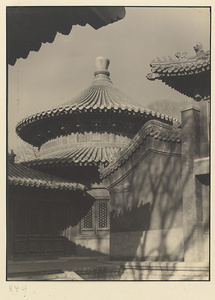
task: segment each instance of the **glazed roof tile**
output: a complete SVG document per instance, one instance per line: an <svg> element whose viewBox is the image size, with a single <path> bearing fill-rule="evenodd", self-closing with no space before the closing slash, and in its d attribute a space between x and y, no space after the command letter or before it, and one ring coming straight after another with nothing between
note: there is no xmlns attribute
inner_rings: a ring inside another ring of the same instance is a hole
<svg viewBox="0 0 215 300"><path fill-rule="evenodd" d="M116 110L119 109L129 109L137 111L141 109L131 101L127 96L114 86L111 81L99 81L94 83L90 87L85 90L77 97L65 107L61 107L60 110L71 108L74 110L79 109L81 110L85 108L88 109L92 108L93 110L98 108L103 109L105 108L110 109L112 108Z"/></svg>
<svg viewBox="0 0 215 300"><path fill-rule="evenodd" d="M116 170L129 159L129 158L139 147L147 137L151 137L157 139L167 142L181 143L180 131L179 129L173 126L168 125L155 120L150 120L152 121L149 121L145 124L143 126L140 130L131 141L127 147L120 152L118 154L107 167L100 166L100 176L101 178L105 178Z"/></svg>
<svg viewBox="0 0 215 300"><path fill-rule="evenodd" d="M58 177L47 174L40 171L34 170L20 164L13 164L9 163L8 166L8 183L9 185L18 186L26 186L33 187L50 189L71 190L78 190L82 191L87 190L85 186L79 183L72 182L72 181L59 178Z"/></svg>
<svg viewBox="0 0 215 300"><path fill-rule="evenodd" d="M22 120L17 124L16 129L18 135L22 128L30 124L35 122L53 117L57 117L59 116L72 114L75 112L81 113L79 112L98 111L100 112L105 111L114 111L114 112L118 111L119 113L122 111L129 112L133 112L133 114L137 114L139 113L143 115L150 115L156 117L161 120L164 120L172 122L174 120L178 122L179 121L170 116L156 112L151 110L138 107L133 105L116 103L111 105L105 106L103 103L100 107L96 102L92 104L94 105L89 104L85 106L79 104L75 104L63 106L57 107L59 108L51 109L35 114ZM114 102L114 99L112 99L112 102Z"/></svg>
<svg viewBox="0 0 215 300"><path fill-rule="evenodd" d="M104 7L100 6L88 7L73 6L67 7L36 7L32 8L26 7L15 7L10 7L7 9L8 27L8 60L9 64L14 65L18 57L26 58L30 51L38 51L43 43L51 43L54 41L55 37L58 32L65 35L69 34L73 25L79 25L84 26L88 24L94 28L97 29L110 23L113 23L125 17L125 7Z"/></svg>
<svg viewBox="0 0 215 300"><path fill-rule="evenodd" d="M151 73L147 74L147 78L150 80L163 79L166 77L184 76L189 75L198 74L210 70L210 51L203 51L201 43L194 47L196 52L196 56L188 58L186 57L186 53L180 54L182 53L177 53L175 59L169 57L168 59L164 58L163 59L157 58L157 60L152 61L150 65L151 67Z"/></svg>
<svg viewBox="0 0 215 300"><path fill-rule="evenodd" d="M57 163L69 165L67 164L69 164L82 166L80 165L97 165L101 163L109 163L113 158L120 150L119 148L114 148L92 147L84 147L70 150L72 149L67 149L67 150L55 153L49 153L46 157L42 157L39 159L33 160L26 163L27 166L48 165L59 164Z"/></svg>
<svg viewBox="0 0 215 300"><path fill-rule="evenodd" d="M19 136L20 135L23 127L28 126L28 124L35 123L39 121L58 117L66 115L70 115L78 113L93 112L93 111L104 112L111 111L116 112L120 112L124 111L128 113L145 115L146 116L150 115L158 119L172 122L175 118L146 109L142 108L118 89L114 87L109 77L109 72L107 69L109 64L109 60L100 56L96 61L97 65L97 69L94 74L95 76L92 85L79 94L78 96L63 105L33 115L22 120L17 124L16 130Z"/></svg>

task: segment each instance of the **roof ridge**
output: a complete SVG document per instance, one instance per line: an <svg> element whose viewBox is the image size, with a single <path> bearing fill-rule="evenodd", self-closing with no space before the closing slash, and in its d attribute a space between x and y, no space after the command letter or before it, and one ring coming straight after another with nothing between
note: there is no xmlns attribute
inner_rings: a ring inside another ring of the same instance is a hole
<svg viewBox="0 0 215 300"><path fill-rule="evenodd" d="M178 144L181 140L179 136L180 130L180 129L168 124L165 124L157 120L149 120L148 122L144 124L125 149L123 149L107 167L101 166L100 166L99 170L100 174L100 178L104 178L117 169L124 163L128 160L128 159L139 147L147 137L152 137L156 139L159 138L160 140L172 142L178 142ZM168 130L168 131L174 134L171 135L170 133L164 132Z"/></svg>
<svg viewBox="0 0 215 300"><path fill-rule="evenodd" d="M147 79L151 80L162 79L165 77L185 76L189 75L198 74L210 70L210 51L204 51L201 42L194 47L196 52L196 56L186 57L187 53L186 52L182 53L179 52L175 54L176 58L169 57L168 59L164 58L162 60L158 57L150 63L151 72L146 75Z"/></svg>

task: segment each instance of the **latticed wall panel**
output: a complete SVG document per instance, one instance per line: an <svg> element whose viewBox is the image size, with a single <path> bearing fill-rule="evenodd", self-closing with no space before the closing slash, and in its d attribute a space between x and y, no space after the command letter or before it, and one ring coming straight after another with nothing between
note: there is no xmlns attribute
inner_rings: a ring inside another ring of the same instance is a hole
<svg viewBox="0 0 215 300"><path fill-rule="evenodd" d="M109 219L108 214L108 203L106 202L98 202L98 228L108 228Z"/></svg>
<svg viewBox="0 0 215 300"><path fill-rule="evenodd" d="M104 200L97 200L94 204L90 209L87 214L83 219L81 223L81 233L83 234L87 233L88 234L95 234L103 230L108 230L109 228L109 205L108 201Z"/></svg>
<svg viewBox="0 0 215 300"><path fill-rule="evenodd" d="M84 218L83 223L83 228L86 229L93 229L94 225L93 214L93 207L91 207L87 214Z"/></svg>

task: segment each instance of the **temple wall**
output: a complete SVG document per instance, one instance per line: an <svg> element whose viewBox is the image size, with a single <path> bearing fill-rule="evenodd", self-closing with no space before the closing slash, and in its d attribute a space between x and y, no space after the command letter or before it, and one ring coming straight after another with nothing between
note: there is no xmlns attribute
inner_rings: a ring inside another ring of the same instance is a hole
<svg viewBox="0 0 215 300"><path fill-rule="evenodd" d="M183 236L183 232L181 228L176 229L160 230L137 231L114 233L111 234L111 257L115 259L121 259L132 260L132 259L156 261L174 261L183 260L183 252L179 252L182 247ZM165 253L162 251L160 251L161 245L161 238L165 238Z"/></svg>
<svg viewBox="0 0 215 300"><path fill-rule="evenodd" d="M210 100L203 100L199 102L200 112L200 152L199 154L200 158L207 157L209 156L210 152L210 109Z"/></svg>
<svg viewBox="0 0 215 300"><path fill-rule="evenodd" d="M74 249L74 250L73 254L71 251L71 255L81 256L85 257L96 256L109 255L110 247L110 236L109 231L104 232L100 234L81 234L81 224L77 224L79 225L73 227L71 226L66 230L65 235L68 241L70 241L71 245L73 245Z"/></svg>
<svg viewBox="0 0 215 300"><path fill-rule="evenodd" d="M109 208L109 195L107 190L101 185L96 185L87 191L90 196L91 196L94 203L85 210L84 217L79 220L77 226L73 227L69 227L67 230L67 237L71 242L75 244L75 255L88 257L93 256L101 256L110 254L110 234L109 227L110 229ZM91 214L87 214L90 210Z"/></svg>
<svg viewBox="0 0 215 300"><path fill-rule="evenodd" d="M109 190L111 199L110 202L110 255L112 259L123 259L159 260L172 260L179 261L183 260L183 227L182 204L182 190L180 144L160 141L152 138L148 138L129 159L129 160L104 180Z"/></svg>
<svg viewBox="0 0 215 300"><path fill-rule="evenodd" d="M184 258L186 262L208 261L209 255L209 215L210 199L209 195L210 189L210 163L208 155L209 153L209 121L206 109L207 107L207 102L200 102L200 109L195 105L182 110L181 112L182 120L182 179L184 183L183 190L183 209L184 239L187 241L185 249L185 254Z"/></svg>
<svg viewBox="0 0 215 300"><path fill-rule="evenodd" d="M103 235L93 237L79 236L75 238L76 248L76 255L79 256L92 256L109 255L110 247L110 236L109 232L108 232Z"/></svg>

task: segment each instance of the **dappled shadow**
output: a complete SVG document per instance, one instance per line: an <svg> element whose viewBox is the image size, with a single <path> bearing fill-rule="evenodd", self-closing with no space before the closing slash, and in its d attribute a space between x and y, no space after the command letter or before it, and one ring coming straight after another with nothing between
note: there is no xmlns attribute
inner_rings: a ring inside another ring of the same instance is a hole
<svg viewBox="0 0 215 300"><path fill-rule="evenodd" d="M203 201L209 201L209 191L208 194L208 199L203 199L198 192L193 173L194 159L198 157L198 153L191 153L191 157L186 156L182 158L178 153L174 154L174 144L168 143L167 147L168 151L157 153L153 151L148 151L147 155L143 158L145 148L141 146L136 151L127 163L131 171L119 179L116 185L110 187L111 200L111 220L110 237L111 259L126 259L132 263L129 268L124 266L127 273L128 278L124 277L127 280L148 280L158 277L162 280L172 279L177 277L178 263L185 261L185 253L192 248L194 244L198 253L194 253L193 261L197 263L204 260L204 256L201 252L203 247L203 233L209 229L209 211L205 211L206 216L202 218ZM193 195L197 194L196 203L196 209L193 213L194 223L190 223L186 233L184 232L183 224L185 217L191 213L185 209L182 202L184 189L193 191ZM209 175L200 178L201 184L209 186ZM145 271L142 261L155 263L147 266ZM118 169L118 178L124 173ZM182 163L186 162L185 169L182 170ZM184 124L189 121L185 119Z"/></svg>
<svg viewBox="0 0 215 300"><path fill-rule="evenodd" d="M91 250L93 249L84 246L78 245L80 244L75 244L76 250L76 255L79 256L88 257L92 257L97 256L105 258L109 256L101 252L96 250ZM100 242L98 238L97 240L97 246L98 250L100 248L99 246L99 242Z"/></svg>
<svg viewBox="0 0 215 300"><path fill-rule="evenodd" d="M150 280L157 277L161 280L174 280L179 267L178 263L184 261L184 254L200 236L195 234L199 231L199 223L203 232L209 232L209 218L206 211L206 217L202 216L203 201L196 188L193 173L193 160L188 161L186 172L182 170L182 159L178 151L175 155L164 152L148 151L147 155L143 158L144 149L140 146L128 163L133 172L128 172L116 185L110 189L111 200L110 225L110 246L111 260L127 260L132 264L128 265L124 264L124 272L122 276L126 280ZM61 237L61 244L66 243L65 252L58 255L102 256L101 252L82 245L77 245L75 238L80 233L77 225L87 213L94 203L94 197L76 192L65 192L62 198L62 191L47 192L29 189L24 193L16 189L9 195L9 206L19 209L23 206L25 210L21 218L30 218L28 207L34 208L41 207L41 212L44 201L48 206L48 215L60 220L63 212L57 206L63 209L64 218L50 228L52 235ZM189 233L184 236L183 227L183 215L187 213L183 207L182 197L184 188L189 188L190 181L193 193L197 193L198 205L196 223L190 225ZM209 176L196 176L201 185L209 187ZM174 143L162 141L170 152L174 153ZM97 239L96 249L100 248L101 239ZM20 202L25 201L21 207ZM199 243L203 242L201 236ZM17 201L12 201L15 196ZM28 238L25 245L29 244ZM17 225L13 219L13 225ZM9 209L10 213L14 210Z"/></svg>
<svg viewBox="0 0 215 300"><path fill-rule="evenodd" d="M170 232L169 229L179 229L182 225L182 197L180 192L181 171L179 157L176 163L179 171L173 171L172 156L163 157L159 154L150 154L144 166L138 165L134 174L128 175L127 180L131 187L131 191L123 194L117 193L111 195L111 205L112 209L111 214L111 246L116 247L117 239L119 244L123 243L126 251L132 248L133 257L129 255L131 259L138 259L145 260L149 259L156 260L169 260L170 256L166 248L166 241ZM115 233L123 232L123 238L119 240L119 236ZM181 261L181 253L175 253L174 256L178 256ZM161 169L159 166L161 158L163 160ZM153 247L151 240L156 240ZM116 240L113 239L115 234ZM148 247L147 243L151 243Z"/></svg>
<svg viewBox="0 0 215 300"><path fill-rule="evenodd" d="M143 204L141 204L138 206L134 204L130 209L123 209L125 210L119 212L117 215L113 209L110 214L111 222L111 232L121 232L138 231L147 230L148 226L149 226L150 214L150 203Z"/></svg>

